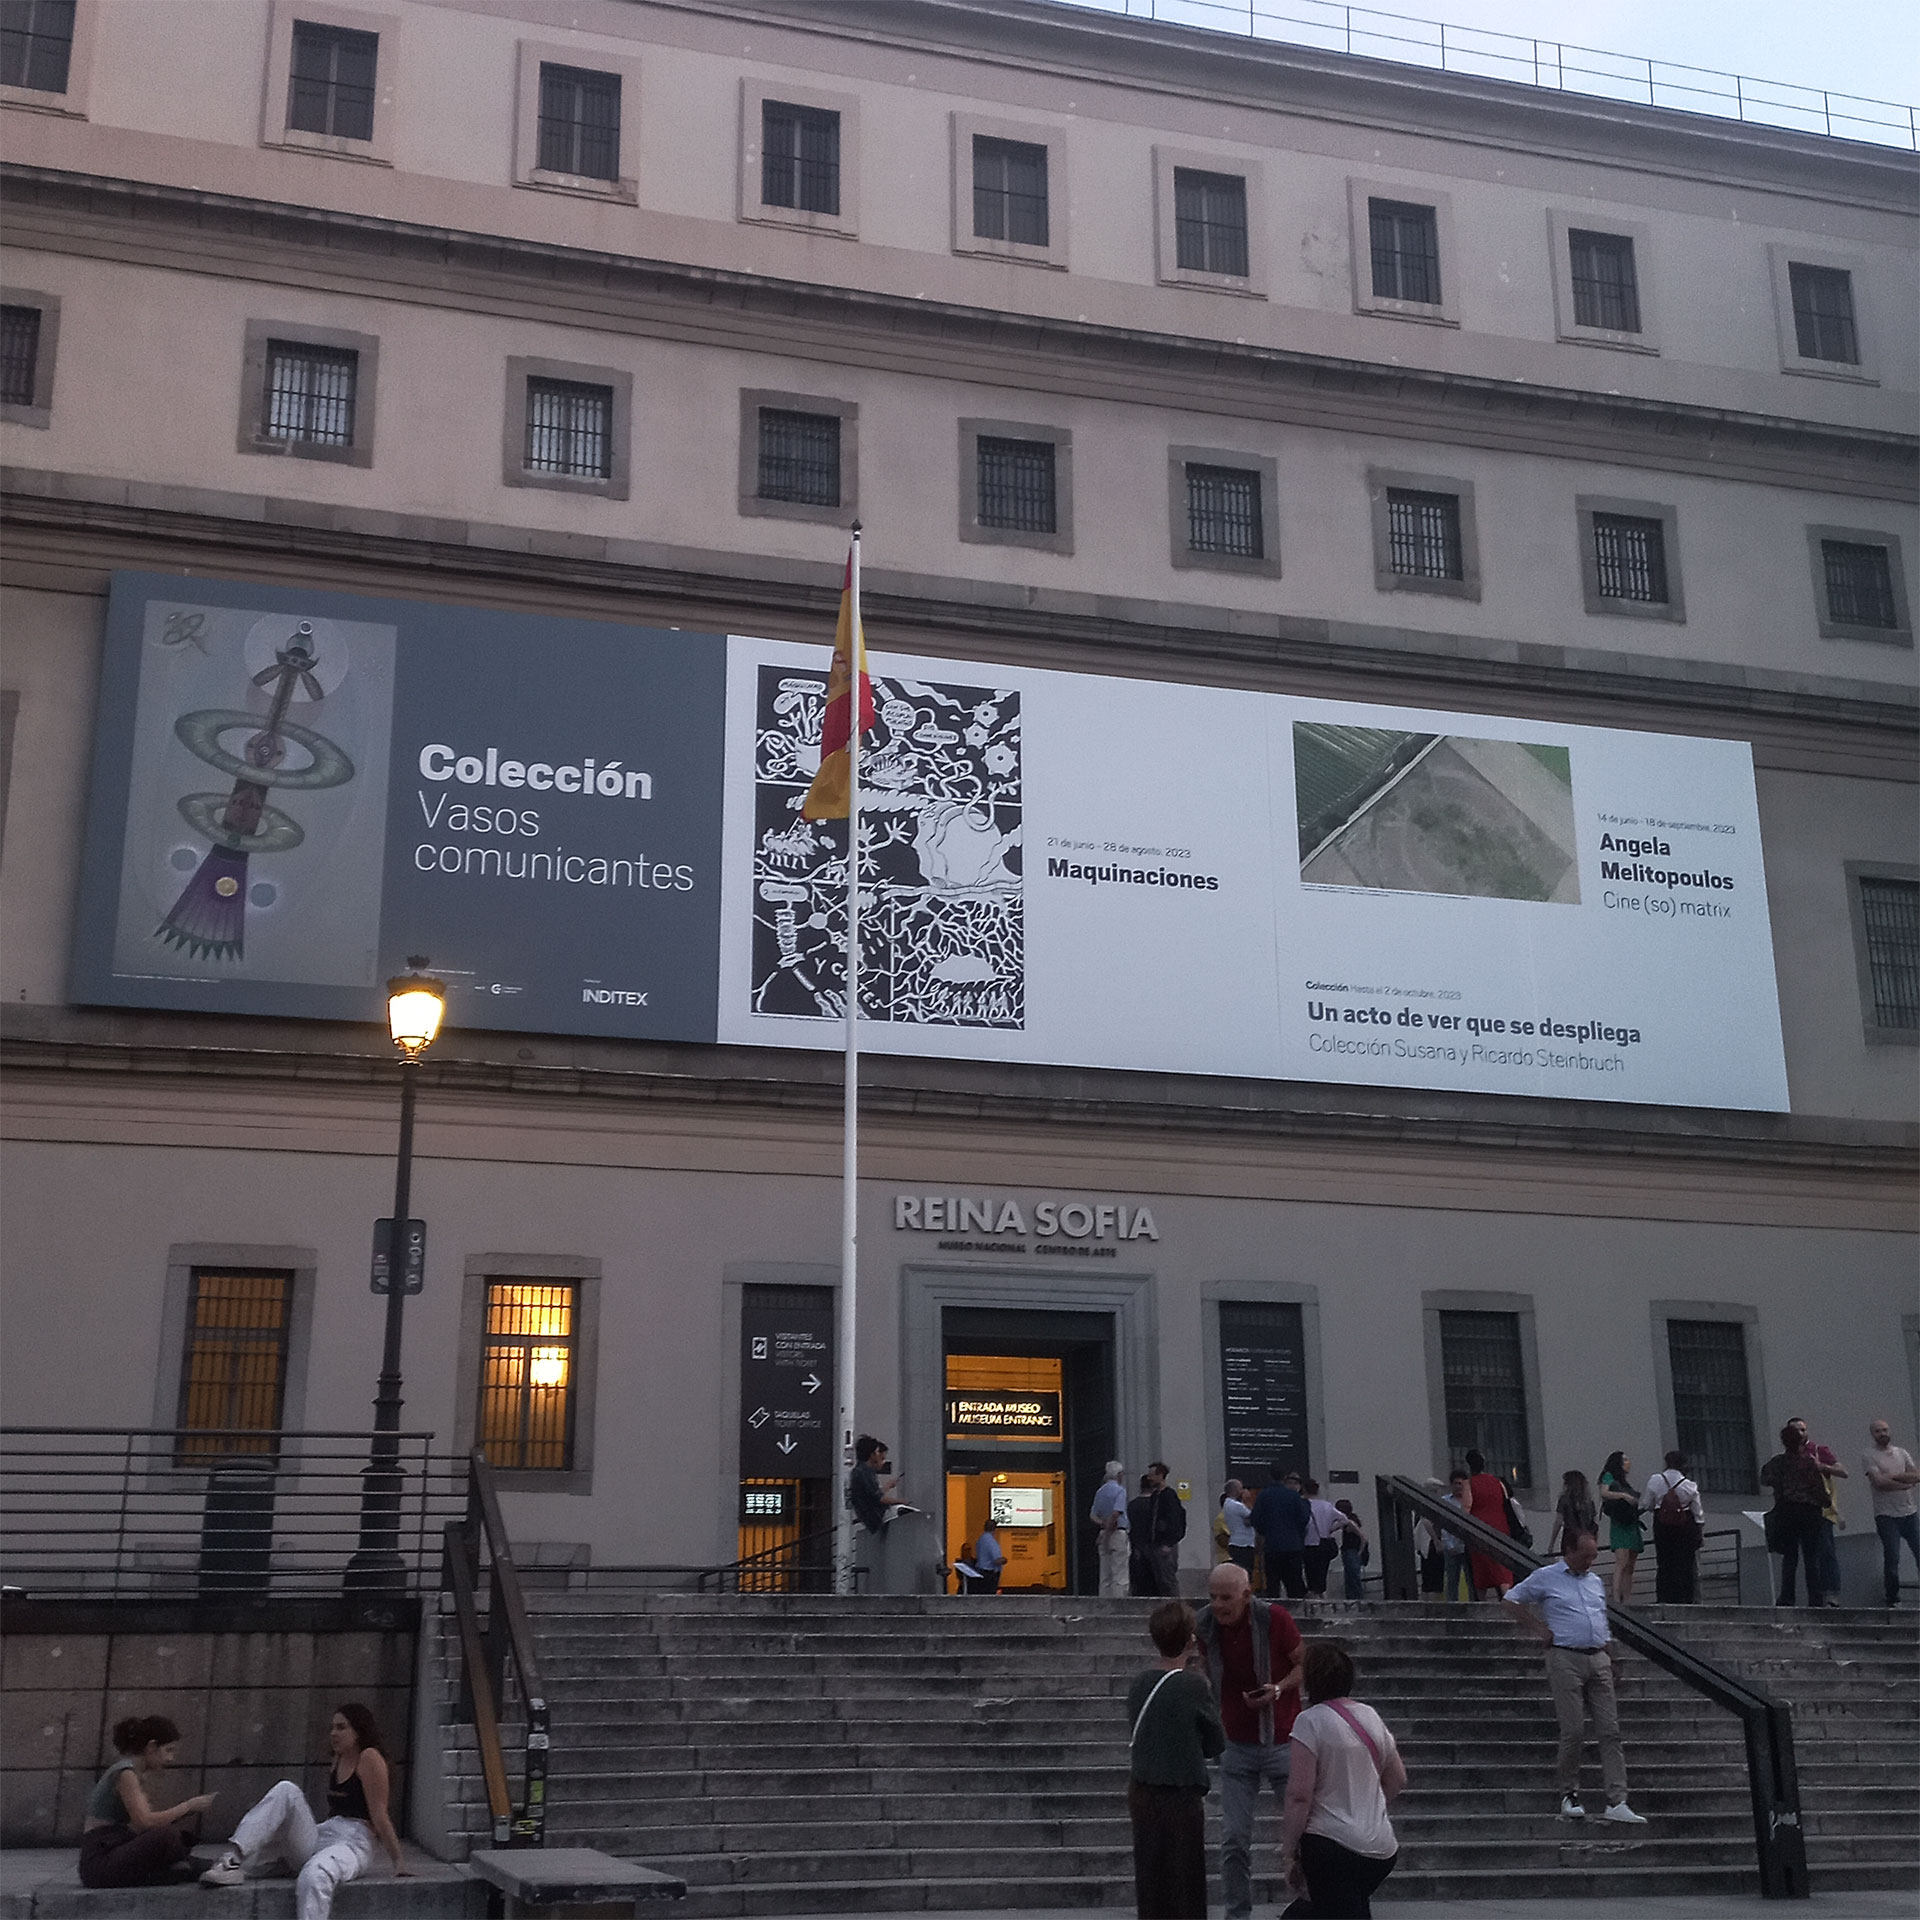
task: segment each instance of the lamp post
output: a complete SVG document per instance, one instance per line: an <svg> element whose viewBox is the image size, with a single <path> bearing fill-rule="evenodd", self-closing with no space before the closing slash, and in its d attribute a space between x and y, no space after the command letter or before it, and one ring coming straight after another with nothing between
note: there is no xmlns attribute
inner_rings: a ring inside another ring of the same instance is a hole
<svg viewBox="0 0 1920 1920"><path fill-rule="evenodd" d="M358 1548L348 1566L348 1585L360 1588L388 1588L404 1585L405 1569L399 1546L402 1476L398 1464L398 1436L402 1406L401 1356L405 1301L413 1135L419 1061L437 1035L444 1012L446 989L442 982L423 973L426 956L408 956L409 972L387 982L390 1035L401 1056L401 1104L382 1360L374 1402L373 1438L363 1486Z"/></svg>

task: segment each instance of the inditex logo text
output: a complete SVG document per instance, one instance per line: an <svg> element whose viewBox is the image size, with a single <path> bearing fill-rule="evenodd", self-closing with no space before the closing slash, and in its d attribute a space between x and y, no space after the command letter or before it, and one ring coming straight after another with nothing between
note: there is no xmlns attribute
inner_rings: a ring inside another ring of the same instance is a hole
<svg viewBox="0 0 1920 1920"><path fill-rule="evenodd" d="M583 1003L606 1006L640 1007L648 1005L650 995L646 992L602 987L597 985L583 986L581 997Z"/></svg>

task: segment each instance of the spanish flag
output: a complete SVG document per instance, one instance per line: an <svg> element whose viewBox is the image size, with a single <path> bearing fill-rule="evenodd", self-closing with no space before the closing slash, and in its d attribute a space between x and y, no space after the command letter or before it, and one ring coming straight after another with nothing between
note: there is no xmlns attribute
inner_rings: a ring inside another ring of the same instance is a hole
<svg viewBox="0 0 1920 1920"><path fill-rule="evenodd" d="M874 728L875 710L860 621L856 537L848 559L827 690L827 703L822 724L820 767L803 801L802 816L810 821L847 818L850 798L851 685L857 669L860 708L859 731L863 736Z"/></svg>

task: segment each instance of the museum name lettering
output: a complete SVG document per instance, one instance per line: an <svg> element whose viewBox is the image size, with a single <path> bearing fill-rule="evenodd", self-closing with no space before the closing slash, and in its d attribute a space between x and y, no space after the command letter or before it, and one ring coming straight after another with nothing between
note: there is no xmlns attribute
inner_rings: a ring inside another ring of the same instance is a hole
<svg viewBox="0 0 1920 1920"><path fill-rule="evenodd" d="M1061 1237L1074 1240L1157 1241L1160 1237L1150 1208L1123 1203L1038 1202L1033 1205L1031 1229L1025 1209L1015 1200L946 1195L895 1195L894 1222L895 1229L940 1233L1031 1234L1038 1239Z"/></svg>

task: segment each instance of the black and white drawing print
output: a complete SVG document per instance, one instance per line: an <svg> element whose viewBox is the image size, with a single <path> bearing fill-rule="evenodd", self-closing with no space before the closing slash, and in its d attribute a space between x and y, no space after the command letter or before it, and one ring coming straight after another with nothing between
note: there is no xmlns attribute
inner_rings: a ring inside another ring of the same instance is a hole
<svg viewBox="0 0 1920 1920"><path fill-rule="evenodd" d="M1022 1029L1025 1020L1020 704L1016 691L873 676L877 725L862 741L860 755L861 1017L890 1023ZM826 674L760 666L756 721L752 1009L757 1013L806 1018L845 1018L846 822L806 822L801 805L819 764Z"/></svg>

